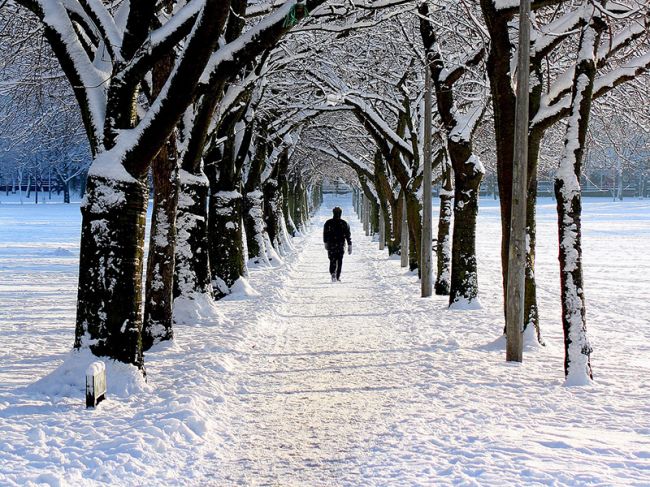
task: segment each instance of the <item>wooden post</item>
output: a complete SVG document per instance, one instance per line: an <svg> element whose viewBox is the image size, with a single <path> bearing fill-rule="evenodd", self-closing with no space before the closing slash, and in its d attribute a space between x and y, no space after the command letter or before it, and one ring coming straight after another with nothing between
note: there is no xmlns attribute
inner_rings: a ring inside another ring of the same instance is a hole
<svg viewBox="0 0 650 487"><path fill-rule="evenodd" d="M401 260L401 267L407 267L409 264L409 231L407 215L406 201L406 197L404 195L402 205L402 213L401 236L400 248Z"/></svg>
<svg viewBox="0 0 650 487"><path fill-rule="evenodd" d="M530 19L530 0L520 0L519 47L516 100L515 133L513 167L512 200L506 302L506 334L507 338L506 361L522 362L523 357L523 335L525 283L526 233L527 179L529 116L529 85Z"/></svg>
<svg viewBox="0 0 650 487"><path fill-rule="evenodd" d="M379 250L383 250L385 249L386 237L386 230L383 210L380 206L379 211Z"/></svg>
<svg viewBox="0 0 650 487"><path fill-rule="evenodd" d="M106 374L104 361L97 361L90 364L86 372L86 408L93 408L106 397Z"/></svg>
<svg viewBox="0 0 650 487"><path fill-rule="evenodd" d="M423 195L423 214L421 254L421 297L429 297L432 295L433 284L432 251L432 175L431 140L432 106L431 79L428 55L427 54L425 69L425 93L424 148Z"/></svg>

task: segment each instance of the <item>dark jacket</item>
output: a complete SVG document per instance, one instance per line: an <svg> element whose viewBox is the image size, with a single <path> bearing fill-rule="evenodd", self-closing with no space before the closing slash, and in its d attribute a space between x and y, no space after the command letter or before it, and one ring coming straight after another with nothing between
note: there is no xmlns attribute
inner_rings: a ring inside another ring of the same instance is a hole
<svg viewBox="0 0 650 487"><path fill-rule="evenodd" d="M324 226L323 240L326 245L328 250L343 250L346 240L349 247L352 244L351 239L350 228L347 222L339 217L334 217L334 218L327 220Z"/></svg>

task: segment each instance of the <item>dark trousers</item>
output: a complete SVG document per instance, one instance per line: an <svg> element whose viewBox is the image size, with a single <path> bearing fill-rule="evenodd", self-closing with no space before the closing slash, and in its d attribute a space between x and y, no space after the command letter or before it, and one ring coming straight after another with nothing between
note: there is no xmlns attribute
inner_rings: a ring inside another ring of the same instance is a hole
<svg viewBox="0 0 650 487"><path fill-rule="evenodd" d="M341 272L342 262L344 254L344 249L342 248L338 249L328 250L328 255L330 263L329 267L329 271L331 275L335 275L337 279L340 278Z"/></svg>

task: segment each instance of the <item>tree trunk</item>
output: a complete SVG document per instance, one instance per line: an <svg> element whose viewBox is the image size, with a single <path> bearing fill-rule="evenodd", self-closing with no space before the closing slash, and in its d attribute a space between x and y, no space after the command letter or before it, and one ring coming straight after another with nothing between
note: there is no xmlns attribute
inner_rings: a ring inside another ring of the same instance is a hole
<svg viewBox="0 0 650 487"><path fill-rule="evenodd" d="M276 251L282 255L287 253L288 236L284 222L283 209L284 204L282 196L282 192L276 179L269 179L265 182L263 191L264 197L264 219L269 239ZM314 203L313 204L314 209L319 206L317 188L313 194Z"/></svg>
<svg viewBox="0 0 650 487"><path fill-rule="evenodd" d="M248 193L244 196L243 209L243 216L249 259L256 263L262 262L269 263L266 256L264 235L265 231L263 204L263 193L258 189ZM302 212L302 203L300 206Z"/></svg>
<svg viewBox="0 0 650 487"><path fill-rule="evenodd" d="M93 354L135 365L144 371L141 335L143 319L141 315L143 256L148 190L145 181L117 181L98 176L89 176L86 189L86 202L82 207L82 226L75 342L76 349L89 347Z"/></svg>
<svg viewBox="0 0 650 487"><path fill-rule="evenodd" d="M244 251L242 227L243 209L243 197L238 191L224 191L212 193L210 199L209 225L210 229L210 258L214 287L215 297L218 299L230 293L230 289L239 278L245 275L245 261L246 257Z"/></svg>
<svg viewBox="0 0 650 487"><path fill-rule="evenodd" d="M384 216L385 212L380 207L379 214L379 250L384 250L386 246L387 237L386 236L386 220Z"/></svg>
<svg viewBox="0 0 650 487"><path fill-rule="evenodd" d="M373 236L378 233L379 229L379 221L380 215L379 210L379 206L375 198L370 199L370 234Z"/></svg>
<svg viewBox="0 0 650 487"><path fill-rule="evenodd" d="M419 199L416 194L411 191L405 191L406 199L407 218L409 230L409 269L412 271L419 269L419 265L421 252L421 204Z"/></svg>
<svg viewBox="0 0 650 487"><path fill-rule="evenodd" d="M291 237L295 236L297 231L294 222L292 218L293 210L293 194L290 188L290 184L286 177L281 177L281 185L283 196L283 206L282 208L288 232Z"/></svg>
<svg viewBox="0 0 650 487"><path fill-rule="evenodd" d="M303 232L305 229L305 225L307 221L307 216L305 212L304 201L304 194L305 190L302 181L299 179L294 186L294 205L293 203L294 211L294 215L293 219L294 223L298 230L298 231Z"/></svg>
<svg viewBox="0 0 650 487"><path fill-rule="evenodd" d="M436 295L449 295L450 291L451 267L451 226L453 210L453 187L451 175L451 167L445 160L443 168L443 186L439 194L440 200L440 205L437 240L438 240L437 257L437 276L434 288Z"/></svg>
<svg viewBox="0 0 650 487"><path fill-rule="evenodd" d="M68 180L63 181L64 202L64 203L69 205L70 201L70 181Z"/></svg>
<svg viewBox="0 0 650 487"><path fill-rule="evenodd" d="M478 281L476 255L476 220L478 212L479 186L484 173L482 165L476 156L472 155L463 164L454 166L455 178L453 235L450 298L449 305L471 306L473 303L478 304Z"/></svg>
<svg viewBox="0 0 650 487"><path fill-rule="evenodd" d="M569 385L579 385L587 383L593 378L590 357L592 350L586 332L586 315L582 266L581 227L581 205L580 182L586 136L589 120L596 68L594 58L598 48L600 34L593 31L606 28L605 24L595 13L589 25L584 27L581 33L579 48L579 57L576 65L572 90L571 113L567 127L564 151L555 182L555 192L557 204L562 315L565 350L565 375Z"/></svg>
<svg viewBox="0 0 650 487"><path fill-rule="evenodd" d="M182 169L179 172L180 191L179 191L176 224L176 243L175 266L174 299L183 298L191 300L199 299L202 295L213 299L210 271L207 231L207 212L208 180L202 171L198 174L192 174Z"/></svg>
<svg viewBox="0 0 650 487"><path fill-rule="evenodd" d="M409 263L409 252L410 254L409 236L408 213L406 205L406 197L404 192L402 190L401 205L401 209L400 213L401 217L401 221L400 225L401 229L400 250L401 262L400 260L401 267L407 267Z"/></svg>
<svg viewBox="0 0 650 487"><path fill-rule="evenodd" d="M143 337L143 349L147 352L154 344L173 338L173 315L174 281L176 234L176 222L178 199L178 170L175 137L172 135L166 144L153 161L152 168L154 184L154 196L147 267Z"/></svg>

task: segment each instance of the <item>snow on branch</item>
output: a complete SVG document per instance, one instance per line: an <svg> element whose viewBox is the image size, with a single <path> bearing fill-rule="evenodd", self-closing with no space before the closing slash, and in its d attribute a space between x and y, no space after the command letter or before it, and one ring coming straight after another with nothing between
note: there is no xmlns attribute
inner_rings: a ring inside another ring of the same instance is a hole
<svg viewBox="0 0 650 487"><path fill-rule="evenodd" d="M552 51L557 45L569 36L575 33L577 29L588 21L587 16L592 14L593 10L583 7L566 13L554 21L542 27L533 33L531 40L531 57L538 59L542 58Z"/></svg>
<svg viewBox="0 0 650 487"><path fill-rule="evenodd" d="M487 99L483 102L480 102L469 108L469 110L465 113L461 114L457 112L454 115L455 124L449 133L449 138L454 142L471 142L472 136L482 119L487 107Z"/></svg>
<svg viewBox="0 0 650 487"><path fill-rule="evenodd" d="M18 0L18 3L29 9L40 18L45 30L45 34L61 66L73 89L80 106L83 121L93 153L97 152L101 145L106 107L106 82L111 75L95 67L77 33L68 11L74 10L76 14L87 17L84 10L76 1L70 0L66 2L68 7L59 1L37 0Z"/></svg>
<svg viewBox="0 0 650 487"><path fill-rule="evenodd" d="M105 44L110 53L111 57L114 61L123 61L121 53L121 49L123 38L122 34L115 23L114 19L105 6L100 0L79 0L81 5L92 20L97 28L101 33Z"/></svg>
<svg viewBox="0 0 650 487"><path fill-rule="evenodd" d="M330 148L319 145L307 144L306 148L320 152L333 158L351 167L356 171L361 173L371 180L373 180L374 176L373 172L367 164L355 157L355 156L339 146L332 147Z"/></svg>
<svg viewBox="0 0 650 487"><path fill-rule="evenodd" d="M144 43L138 50L129 63L116 77L121 80L128 81L139 80L160 58L189 34L201 10L205 4L205 0L192 0L184 6L162 26L152 32Z"/></svg>
<svg viewBox="0 0 650 487"><path fill-rule="evenodd" d="M514 15L518 13L520 5L520 0L493 0L496 12L506 13L504 14ZM531 3L531 10L534 11L545 7L557 5L564 3L568 0L533 0Z"/></svg>
<svg viewBox="0 0 650 487"><path fill-rule="evenodd" d="M486 52L485 47L481 47L466 57L460 64L449 70L445 69L442 70L439 76L439 81L448 86L453 85L467 70L470 67L476 66L484 57Z"/></svg>
<svg viewBox="0 0 650 487"><path fill-rule="evenodd" d="M346 93L343 97L344 102L351 104L356 108L356 112L361 116L379 132L388 139L391 144L396 146L401 151L411 156L413 155L412 147L390 127L377 111L361 99L354 96L348 96Z"/></svg>

